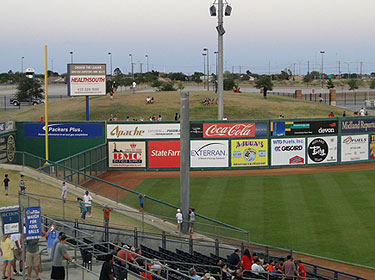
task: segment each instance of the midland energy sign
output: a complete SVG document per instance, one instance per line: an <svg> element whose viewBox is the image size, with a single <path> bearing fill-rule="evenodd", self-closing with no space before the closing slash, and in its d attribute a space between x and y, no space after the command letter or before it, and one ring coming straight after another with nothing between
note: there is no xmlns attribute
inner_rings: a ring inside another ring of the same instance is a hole
<svg viewBox="0 0 375 280"><path fill-rule="evenodd" d="M68 84L68 96L97 96L106 95L106 64L68 64L68 78L67 76Z"/></svg>

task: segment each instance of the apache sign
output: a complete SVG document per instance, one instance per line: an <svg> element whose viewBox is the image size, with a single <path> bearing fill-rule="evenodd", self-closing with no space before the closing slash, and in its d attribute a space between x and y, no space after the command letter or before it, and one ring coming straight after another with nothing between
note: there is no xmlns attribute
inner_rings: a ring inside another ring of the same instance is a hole
<svg viewBox="0 0 375 280"><path fill-rule="evenodd" d="M107 139L180 139L180 124L176 123L164 124L157 123L155 124L107 124Z"/></svg>
<svg viewBox="0 0 375 280"><path fill-rule="evenodd" d="M106 95L106 64L68 64L68 78L67 76L68 84L68 96L95 96Z"/></svg>

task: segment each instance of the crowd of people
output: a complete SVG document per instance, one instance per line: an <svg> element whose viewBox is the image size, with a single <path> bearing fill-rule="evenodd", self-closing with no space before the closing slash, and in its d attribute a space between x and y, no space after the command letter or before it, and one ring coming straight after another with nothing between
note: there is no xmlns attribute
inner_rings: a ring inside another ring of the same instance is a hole
<svg viewBox="0 0 375 280"><path fill-rule="evenodd" d="M209 97L206 98L202 101L203 105L210 105L215 104L217 105L218 104L218 100L216 97L216 101L214 98L207 98Z"/></svg>
<svg viewBox="0 0 375 280"><path fill-rule="evenodd" d="M149 116L148 121L153 121L151 122L158 121L162 121L163 119L160 113L157 117L157 115L153 115ZM130 121L139 122L137 121L141 122L145 121L144 117L139 117L139 119L135 118L131 119L130 116L126 116L125 121ZM111 114L109 118L107 120L108 122L117 121L119 120L116 114L115 115Z"/></svg>

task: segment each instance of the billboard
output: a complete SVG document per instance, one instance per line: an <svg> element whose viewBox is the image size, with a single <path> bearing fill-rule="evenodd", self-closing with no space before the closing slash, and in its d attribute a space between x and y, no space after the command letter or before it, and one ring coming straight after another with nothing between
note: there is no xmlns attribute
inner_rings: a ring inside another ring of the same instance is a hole
<svg viewBox="0 0 375 280"><path fill-rule="evenodd" d="M0 214L2 225L2 231L3 235L18 233L20 232L21 219L20 216L20 209L18 205L14 206L10 206L2 207L0 209Z"/></svg>
<svg viewBox="0 0 375 280"><path fill-rule="evenodd" d="M230 123L225 122L221 123L203 123L203 138L234 138L257 137L262 137L267 136L267 129L268 127L267 122L258 122ZM192 138L198 138L193 136Z"/></svg>
<svg viewBox="0 0 375 280"><path fill-rule="evenodd" d="M371 134L370 136L369 134L370 140L370 159L375 159L375 134Z"/></svg>
<svg viewBox="0 0 375 280"><path fill-rule="evenodd" d="M48 124L48 137L57 137L80 138L101 138L103 135L102 123L52 123L54 122ZM42 122L38 123L24 123L24 138L32 138L45 137L45 129L46 131L45 123Z"/></svg>
<svg viewBox="0 0 375 280"><path fill-rule="evenodd" d="M4 122L0 122L0 133L5 133L16 129L15 124L15 122L13 121L8 121Z"/></svg>
<svg viewBox="0 0 375 280"><path fill-rule="evenodd" d="M337 162L337 136L332 136L330 137L324 137L308 138L307 152L308 156L308 164L332 163Z"/></svg>
<svg viewBox="0 0 375 280"><path fill-rule="evenodd" d="M342 120L341 123L341 132L344 133L357 133L370 132L374 132L375 130L375 119L364 119L360 118L362 119L348 120Z"/></svg>
<svg viewBox="0 0 375 280"><path fill-rule="evenodd" d="M107 124L107 139L180 139L180 124L176 123L163 124L161 123L155 123L153 124Z"/></svg>
<svg viewBox="0 0 375 280"><path fill-rule="evenodd" d="M0 163L12 163L15 161L16 151L16 147L15 136L12 134L9 135L0 137Z"/></svg>
<svg viewBox="0 0 375 280"><path fill-rule="evenodd" d="M351 135L341 136L341 161L343 162L354 161L364 160L368 160L369 148L368 144L368 140L369 136L366 134L362 135Z"/></svg>
<svg viewBox="0 0 375 280"><path fill-rule="evenodd" d="M146 147L145 142L108 142L108 153L109 167L133 167L131 168L138 167L146 167Z"/></svg>
<svg viewBox="0 0 375 280"><path fill-rule="evenodd" d="M180 140L170 140L168 141L148 141L148 168L180 168Z"/></svg>
<svg viewBox="0 0 375 280"><path fill-rule="evenodd" d="M268 153L267 155L268 147L268 139L247 139L243 140L231 140L231 167L245 167L264 166L268 166Z"/></svg>
<svg viewBox="0 0 375 280"><path fill-rule="evenodd" d="M97 96L106 95L106 64L68 64L67 76L68 86L68 96Z"/></svg>
<svg viewBox="0 0 375 280"><path fill-rule="evenodd" d="M271 166L286 165L297 165L306 163L305 152L306 141L305 138L289 138L285 139L271 139Z"/></svg>
<svg viewBox="0 0 375 280"><path fill-rule="evenodd" d="M25 227L26 233L25 231L26 236L26 240L35 239L39 239L42 237L41 218L41 207L39 206L35 206L33 207L29 207L25 208Z"/></svg>
<svg viewBox="0 0 375 280"><path fill-rule="evenodd" d="M285 136L312 135L332 135L338 133L338 122L334 120L330 121L311 121L307 120L305 121L279 121L271 122L270 128L271 130L271 135L276 137Z"/></svg>
<svg viewBox="0 0 375 280"><path fill-rule="evenodd" d="M213 140L209 141L205 140L192 140L190 143L190 166L193 168L202 168L206 167L210 168L223 167L229 167L229 155L228 140Z"/></svg>

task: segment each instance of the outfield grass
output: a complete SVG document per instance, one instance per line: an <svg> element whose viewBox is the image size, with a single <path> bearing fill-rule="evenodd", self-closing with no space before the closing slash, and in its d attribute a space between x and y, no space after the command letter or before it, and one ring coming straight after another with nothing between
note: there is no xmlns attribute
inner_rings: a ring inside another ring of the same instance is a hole
<svg viewBox="0 0 375 280"><path fill-rule="evenodd" d="M230 120L238 120L261 119L278 118L280 114L288 118L327 117L332 110L336 116L341 116L343 111L342 109L324 104L298 100L292 98L269 95L265 100L262 95L258 93L247 93L235 94L232 92L225 92L224 100L225 106L225 116ZM118 120L125 120L127 116L138 120L142 117L147 121L151 115L161 115L164 120L174 120L175 113L180 111L179 92L157 92L153 93L124 93L116 94L114 100L110 100L109 96L90 98L90 120L107 120L111 114L118 116ZM49 111L49 121L55 121L59 120L68 121L74 121L85 120L85 98L71 98L53 102L48 105ZM190 119L195 120L213 120L217 119L217 105L212 105L206 106L201 103L207 97L216 99L217 95L211 92L190 92ZM0 120L7 120L11 114L13 120L22 121L40 121L41 116L44 115L44 103L36 106L32 106L19 110L0 112ZM156 99L155 104L149 105L144 104L147 96L152 96ZM350 115L349 110L346 114Z"/></svg>
<svg viewBox="0 0 375 280"><path fill-rule="evenodd" d="M2 182L5 173L9 174L10 179L9 196L5 196L4 186L1 186L0 191L0 207L19 204L18 197L20 172L18 172L0 169L0 177ZM61 194L61 190L52 186L25 176L26 192L48 196L54 198L60 198ZM42 214L45 214L51 217L62 217L62 204L61 200L50 199L48 198L39 197ZM133 229L134 227L141 228L141 222L114 211L110 215L110 225L115 226L120 226L123 228ZM71 219L80 219L80 212L76 198L78 197L68 193L67 202L65 205L65 217ZM99 205L94 203L92 208L93 218L87 218L88 223L103 225L103 205ZM159 232L160 230L145 223L145 229ZM30 199L31 206L35 206L38 204L31 204L37 200Z"/></svg>
<svg viewBox="0 0 375 280"><path fill-rule="evenodd" d="M195 208L198 213L244 229L250 231L251 240L255 242L277 246L317 255L365 265L373 266L373 249L375 245L375 194L373 190L374 171L362 171L358 172L271 176L205 178L190 178L190 205ZM179 206L179 178L163 178L161 179L147 179L135 190L171 203ZM145 200L145 211L160 213L160 205ZM122 199L126 203L136 206L137 202L132 196L128 195ZM170 210L169 215L174 216L174 211Z"/></svg>

